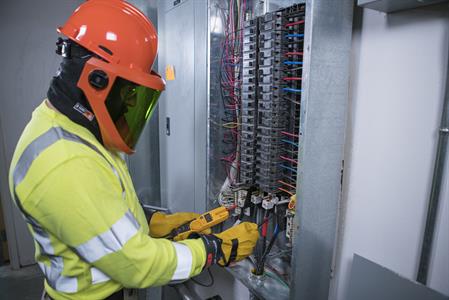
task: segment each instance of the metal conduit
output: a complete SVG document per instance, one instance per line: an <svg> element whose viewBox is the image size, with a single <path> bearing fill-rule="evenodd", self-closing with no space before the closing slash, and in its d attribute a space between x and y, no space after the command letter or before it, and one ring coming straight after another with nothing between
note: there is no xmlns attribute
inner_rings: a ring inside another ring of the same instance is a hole
<svg viewBox="0 0 449 300"><path fill-rule="evenodd" d="M439 132L439 136L436 156L431 191L428 206L427 216L421 251L419 266L417 277L417 281L425 285L426 286L428 274L434 238L435 225L436 225L440 195L444 173L445 163L447 158L447 154L449 133L449 58L448 63L446 79L446 87L441 122Z"/></svg>

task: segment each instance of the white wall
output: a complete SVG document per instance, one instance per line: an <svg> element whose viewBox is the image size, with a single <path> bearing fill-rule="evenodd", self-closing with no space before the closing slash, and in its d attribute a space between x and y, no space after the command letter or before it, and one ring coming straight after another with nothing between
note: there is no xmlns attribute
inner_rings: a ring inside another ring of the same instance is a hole
<svg viewBox="0 0 449 300"><path fill-rule="evenodd" d="M350 94L351 98L346 149L344 187L341 211L341 225L336 264L336 271L331 290L331 299L344 300L347 292L353 254L356 253L395 271L408 278L415 280L426 214L426 207L429 194L444 91L448 55L449 9L447 4L402 12L388 15L367 9L359 17L360 24L355 24ZM446 177L438 229L435 254L430 277L430 286L449 296L449 203L448 177Z"/></svg>

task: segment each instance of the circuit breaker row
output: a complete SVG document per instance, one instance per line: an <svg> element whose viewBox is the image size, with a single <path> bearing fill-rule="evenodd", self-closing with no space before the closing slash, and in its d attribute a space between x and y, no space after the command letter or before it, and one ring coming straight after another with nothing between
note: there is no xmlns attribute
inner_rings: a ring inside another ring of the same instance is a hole
<svg viewBox="0 0 449 300"><path fill-rule="evenodd" d="M282 133L283 153L280 157L282 161L280 165L282 169L281 178L277 181L280 185L277 189L290 194L296 193L296 188L298 161L298 152L300 132L299 131L300 105L302 89L303 54L304 44L304 36L305 6L299 5L295 5L284 10L283 39L283 50L284 60L280 63L282 70L281 89L282 93L282 97L288 107L286 116L288 123L286 130Z"/></svg>
<svg viewBox="0 0 449 300"><path fill-rule="evenodd" d="M273 12L263 16L260 21L259 46L259 56L258 93L259 91L258 114L259 119L258 126L258 135L257 139L258 145L256 159L256 182L261 190L268 193L273 193L278 192L278 181L282 172L281 161L280 157L283 153L282 136L281 132L286 130L288 125L288 110L280 88L280 81L282 71L280 65L282 58L283 32L282 33L283 21L283 11Z"/></svg>
<svg viewBox="0 0 449 300"><path fill-rule="evenodd" d="M243 49L242 84L241 99L242 103L241 110L241 126L240 163L240 181L246 185L253 185L255 180L255 170L257 122L257 80L258 62L257 58L258 40L258 19L245 21L244 28Z"/></svg>
<svg viewBox="0 0 449 300"><path fill-rule="evenodd" d="M249 185L256 184L262 192L273 194L281 192L292 194L296 193L296 177L299 128L299 116L302 70L302 58L304 31L304 6L297 5L288 9L266 14L256 20L246 21L244 29L242 101L241 148L241 183Z"/></svg>

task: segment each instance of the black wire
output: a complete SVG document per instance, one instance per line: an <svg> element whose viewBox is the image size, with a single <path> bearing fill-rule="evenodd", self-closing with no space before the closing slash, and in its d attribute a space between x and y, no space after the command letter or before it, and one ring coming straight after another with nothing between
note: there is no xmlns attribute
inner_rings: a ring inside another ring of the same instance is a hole
<svg viewBox="0 0 449 300"><path fill-rule="evenodd" d="M259 274L259 275L263 273L263 271L266 259L271 250L278 235L281 230L278 226L279 226L278 221L277 219L274 219L275 221L274 226L275 224L275 228L277 227L273 233L267 247L265 249L265 244L264 247L263 252L261 256L257 258L256 270L255 274ZM272 212L270 216L270 217L275 215L278 219L280 217L274 212Z"/></svg>
<svg viewBox="0 0 449 300"><path fill-rule="evenodd" d="M262 240L258 244L258 249L257 253L258 253L255 257L256 263L255 274L259 274L260 275L262 271L260 268L263 256L266 250L266 236L264 236ZM274 214L275 213L271 213L271 210L265 210L265 213L263 218L261 224L257 225L259 230L265 223L268 223Z"/></svg>
<svg viewBox="0 0 449 300"><path fill-rule="evenodd" d="M262 256L257 267L256 266L257 274L261 274L263 271L265 263L267 256L270 252L279 233L279 228L278 230L275 234L274 232L273 234L268 245L268 246L262 255Z"/></svg>
<svg viewBox="0 0 449 300"><path fill-rule="evenodd" d="M211 268L208 268L206 269L208 273L210 278L210 282L205 284L206 283L202 283L198 281L193 278L191 278L192 281L197 284L203 287L210 287L214 285L214 277L210 269Z"/></svg>

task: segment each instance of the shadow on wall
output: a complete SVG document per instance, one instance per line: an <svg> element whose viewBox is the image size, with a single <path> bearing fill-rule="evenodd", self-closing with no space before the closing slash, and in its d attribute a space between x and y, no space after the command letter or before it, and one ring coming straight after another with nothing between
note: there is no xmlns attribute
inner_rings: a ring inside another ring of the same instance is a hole
<svg viewBox="0 0 449 300"><path fill-rule="evenodd" d="M407 14L402 14L403 11L396 12L385 14L386 22L387 26L390 27L408 26L412 21L414 25L423 22L429 22L429 17L433 17L433 21L438 21L439 18L443 20L449 18L449 3L444 3L442 4L425 6L421 7L415 9L407 10ZM443 11L447 11L446 17L442 16L437 17L437 13ZM379 12L381 14L385 13Z"/></svg>
<svg viewBox="0 0 449 300"><path fill-rule="evenodd" d="M3 211L1 201L0 202L0 267L9 261L9 255L7 245L7 241L5 225Z"/></svg>

